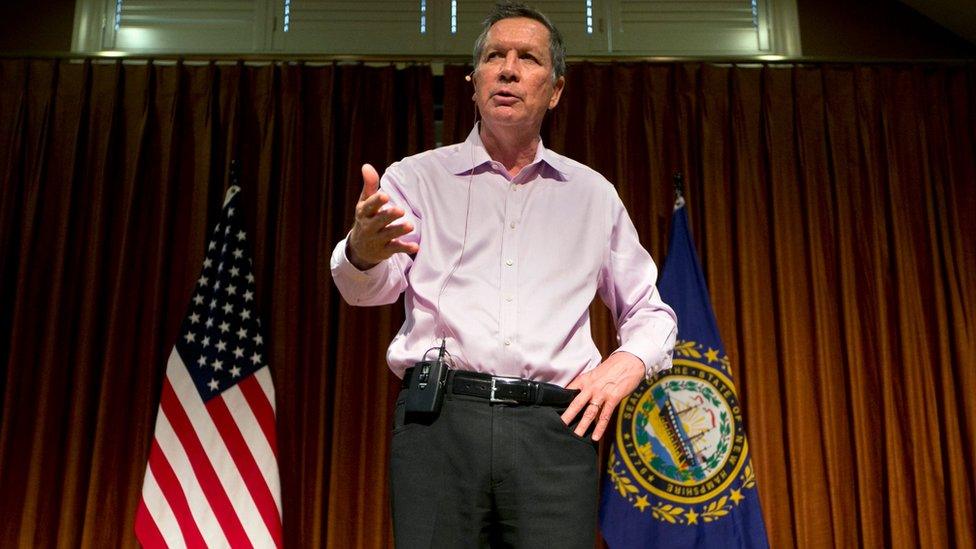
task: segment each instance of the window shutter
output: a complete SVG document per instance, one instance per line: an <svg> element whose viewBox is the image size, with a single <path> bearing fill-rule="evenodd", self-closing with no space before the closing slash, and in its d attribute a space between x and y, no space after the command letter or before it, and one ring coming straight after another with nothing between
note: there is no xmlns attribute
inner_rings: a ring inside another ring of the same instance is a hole
<svg viewBox="0 0 976 549"><path fill-rule="evenodd" d="M612 52L617 53L630 53L639 54L649 52L662 55L713 55L756 54L769 50L767 16L757 3L747 0L712 1L677 0L644 1L632 0L613 0L614 28L612 34Z"/></svg>
<svg viewBox="0 0 976 549"><path fill-rule="evenodd" d="M275 33L276 49L299 53L311 53L324 52L335 54L384 54L403 55L435 53L433 37L433 16L438 11L433 0L341 0L337 1L317 0L290 0L289 32L282 32L281 24ZM424 32L420 32L422 15L424 19Z"/></svg>
<svg viewBox="0 0 976 549"><path fill-rule="evenodd" d="M199 53L250 52L260 47L263 40L261 33L264 2L259 0L212 0L204 2L193 0L124 0L121 4L121 9L109 17L107 21L114 31L107 34L108 48L122 51L145 52L176 52ZM117 29L112 23L117 20Z"/></svg>

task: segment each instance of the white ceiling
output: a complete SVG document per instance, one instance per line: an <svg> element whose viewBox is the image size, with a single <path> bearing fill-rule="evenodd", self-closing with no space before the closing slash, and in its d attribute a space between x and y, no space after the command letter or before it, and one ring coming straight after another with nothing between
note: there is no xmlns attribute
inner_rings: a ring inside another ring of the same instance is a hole
<svg viewBox="0 0 976 549"><path fill-rule="evenodd" d="M973 44L976 44L976 0L901 0L902 2Z"/></svg>

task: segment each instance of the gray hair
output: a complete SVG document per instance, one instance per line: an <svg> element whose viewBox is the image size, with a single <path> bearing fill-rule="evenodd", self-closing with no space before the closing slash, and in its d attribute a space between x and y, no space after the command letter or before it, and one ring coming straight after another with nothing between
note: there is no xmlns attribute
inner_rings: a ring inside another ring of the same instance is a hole
<svg viewBox="0 0 976 549"><path fill-rule="evenodd" d="M543 13L520 2L498 2L483 22L483 30L475 42L473 53L473 62L475 69L479 66L489 30L496 23L504 19L515 18L528 18L537 21L546 27L549 32L549 48L553 69L552 82L565 74L565 46L560 32Z"/></svg>

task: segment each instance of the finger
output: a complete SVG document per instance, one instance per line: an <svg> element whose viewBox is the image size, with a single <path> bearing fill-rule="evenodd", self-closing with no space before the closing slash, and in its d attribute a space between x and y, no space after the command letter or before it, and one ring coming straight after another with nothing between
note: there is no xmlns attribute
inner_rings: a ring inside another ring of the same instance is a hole
<svg viewBox="0 0 976 549"><path fill-rule="evenodd" d="M363 189L360 196L360 201L361 201L375 194L379 188L379 176L376 170L368 163L362 166L361 170L363 181Z"/></svg>
<svg viewBox="0 0 976 549"><path fill-rule="evenodd" d="M583 408L588 404L590 395L588 391L581 391L570 404L561 416L562 421L567 425L569 425Z"/></svg>
<svg viewBox="0 0 976 549"><path fill-rule="evenodd" d="M380 227L385 227L389 225L393 222L405 216L406 212L401 208L394 206L389 208L380 210L373 215L369 220Z"/></svg>
<svg viewBox="0 0 976 549"><path fill-rule="evenodd" d="M574 431L575 434L579 437L583 437L586 432L595 419L598 417L601 409L601 403L595 402L589 402L582 412L582 417Z"/></svg>
<svg viewBox="0 0 976 549"><path fill-rule="evenodd" d="M401 236L413 229L413 225L405 222L397 224L396 221L406 215L400 208L391 208L390 209L381 211L370 217L364 215L357 218L355 223L362 234L367 235L371 239L379 239L383 238L383 232L389 229L395 229L387 234L384 241ZM405 232L396 229L398 229L409 225L409 230Z"/></svg>
<svg viewBox="0 0 976 549"><path fill-rule="evenodd" d="M397 253L416 254L419 250L419 245L415 243L405 242L397 240L393 240L386 244L385 249L392 252L390 254Z"/></svg>
<svg viewBox="0 0 976 549"><path fill-rule="evenodd" d="M590 370L575 377L566 387L568 390L582 389L584 385L590 374Z"/></svg>
<svg viewBox="0 0 976 549"><path fill-rule="evenodd" d="M389 201L389 196L381 192L377 192L358 203L356 209L356 218L361 220L371 218L376 215L385 204Z"/></svg>
<svg viewBox="0 0 976 549"><path fill-rule="evenodd" d="M608 426L618 402L608 402L610 401L604 403L601 409L597 423L592 434L592 440L599 441Z"/></svg>
<svg viewBox="0 0 976 549"><path fill-rule="evenodd" d="M401 225L388 225L376 233L376 238L384 242L388 242L390 241L406 235L412 232L413 228L409 223L406 223Z"/></svg>

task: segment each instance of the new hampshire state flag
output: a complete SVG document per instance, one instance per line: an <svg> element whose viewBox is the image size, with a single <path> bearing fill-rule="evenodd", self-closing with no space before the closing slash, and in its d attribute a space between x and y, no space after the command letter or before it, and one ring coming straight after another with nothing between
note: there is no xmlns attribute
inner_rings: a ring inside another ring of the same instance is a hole
<svg viewBox="0 0 976 549"><path fill-rule="evenodd" d="M677 312L678 334L672 369L645 381L620 404L617 428L609 459L601 501L600 518L602 534L612 549L717 547L726 548L767 548L768 543L739 403L699 262L689 231L683 201L680 197L673 214L669 248L659 285L662 298Z"/></svg>

